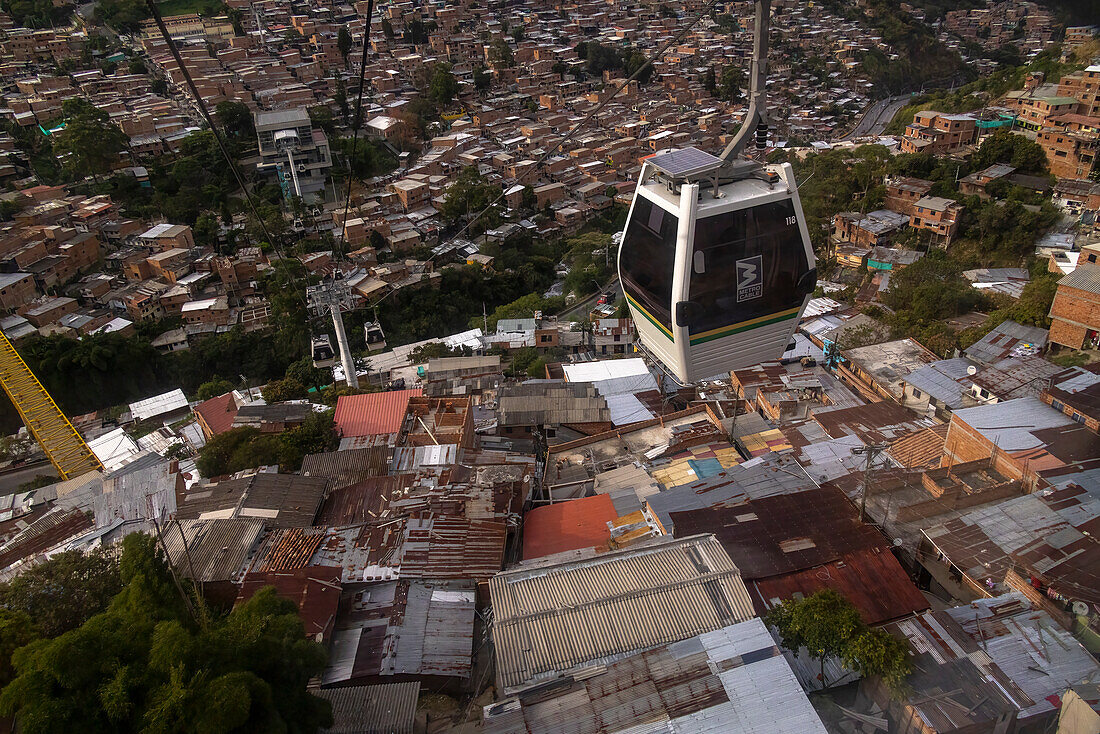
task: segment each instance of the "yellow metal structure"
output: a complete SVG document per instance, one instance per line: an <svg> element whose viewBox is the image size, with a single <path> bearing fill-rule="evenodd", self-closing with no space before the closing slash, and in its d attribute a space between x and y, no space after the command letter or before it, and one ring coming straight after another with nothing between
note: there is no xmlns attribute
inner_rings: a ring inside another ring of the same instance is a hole
<svg viewBox="0 0 1100 734"><path fill-rule="evenodd" d="M70 479L91 471L103 470L102 464L25 363L7 337L0 332L0 383L18 411L25 425L42 448L62 479Z"/></svg>

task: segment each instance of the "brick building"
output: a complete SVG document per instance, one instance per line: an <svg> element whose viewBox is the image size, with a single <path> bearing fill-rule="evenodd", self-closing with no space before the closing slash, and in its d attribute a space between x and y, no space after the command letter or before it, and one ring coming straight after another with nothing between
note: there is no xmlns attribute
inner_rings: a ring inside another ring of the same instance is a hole
<svg viewBox="0 0 1100 734"><path fill-rule="evenodd" d="M1079 72L1063 76L1059 81L1058 95L1076 99L1079 103L1078 112L1085 115L1094 116L1100 115L1100 64L1094 64Z"/></svg>
<svg viewBox="0 0 1100 734"><path fill-rule="evenodd" d="M842 212L835 215L833 222L833 237L835 241L854 244L858 246L871 247L890 244L895 234L908 224L909 219L905 214L888 210L878 210L864 214L853 212Z"/></svg>
<svg viewBox="0 0 1100 734"><path fill-rule="evenodd" d="M931 110L915 113L913 122L908 125L900 145L901 152L914 153L924 152L936 155L955 151L975 142L977 135L976 119L971 114L949 114Z"/></svg>
<svg viewBox="0 0 1100 734"><path fill-rule="evenodd" d="M929 232L930 242L946 249L950 244L957 232L959 216L964 207L952 200L940 197L926 196L915 202L909 223L912 228Z"/></svg>
<svg viewBox="0 0 1100 734"><path fill-rule="evenodd" d="M914 205L918 200L927 195L933 186L933 182L921 179L909 177L894 177L886 179L885 207L890 210L904 214L908 216L912 214Z"/></svg>
<svg viewBox="0 0 1100 734"><path fill-rule="evenodd" d="M1049 341L1073 349L1090 348L1100 348L1100 265L1082 264L1059 280L1055 297L1050 310L1051 324Z"/></svg>
<svg viewBox="0 0 1100 734"><path fill-rule="evenodd" d="M1037 141L1046 153L1050 166L1050 173L1060 179L1087 180L1096 168L1097 153L1100 148L1100 118L1077 114L1065 114L1047 119L1047 124L1037 133Z"/></svg>
<svg viewBox="0 0 1100 734"><path fill-rule="evenodd" d="M33 300L35 293L35 284L33 274L22 272L0 274L0 308L7 310L14 310Z"/></svg>

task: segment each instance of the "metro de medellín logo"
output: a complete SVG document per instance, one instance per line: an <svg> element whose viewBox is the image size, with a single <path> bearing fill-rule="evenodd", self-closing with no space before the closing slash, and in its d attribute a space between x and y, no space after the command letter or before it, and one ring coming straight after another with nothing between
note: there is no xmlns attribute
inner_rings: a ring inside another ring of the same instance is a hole
<svg viewBox="0 0 1100 734"><path fill-rule="evenodd" d="M736 261L737 281L737 289L736 298L737 302L759 298L762 294L763 277L762 256L758 255Z"/></svg>

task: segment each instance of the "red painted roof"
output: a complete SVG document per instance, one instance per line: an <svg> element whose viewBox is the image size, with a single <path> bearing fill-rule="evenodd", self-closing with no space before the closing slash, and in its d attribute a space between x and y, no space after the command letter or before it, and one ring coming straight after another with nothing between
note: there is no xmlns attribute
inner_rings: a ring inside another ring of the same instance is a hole
<svg viewBox="0 0 1100 734"><path fill-rule="evenodd" d="M343 438L395 433L400 431L410 398L422 395L422 389L413 389L339 397L335 412L334 423Z"/></svg>
<svg viewBox="0 0 1100 734"><path fill-rule="evenodd" d="M565 501L532 509L525 517L523 533L523 559L528 560L566 551L582 549L606 545L610 538L610 531L607 524L618 517L609 495L601 494L590 497Z"/></svg>
<svg viewBox="0 0 1100 734"><path fill-rule="evenodd" d="M195 406L194 411L200 415L213 434L217 435L230 430L238 411L238 407L234 399L233 392L225 394L205 401Z"/></svg>

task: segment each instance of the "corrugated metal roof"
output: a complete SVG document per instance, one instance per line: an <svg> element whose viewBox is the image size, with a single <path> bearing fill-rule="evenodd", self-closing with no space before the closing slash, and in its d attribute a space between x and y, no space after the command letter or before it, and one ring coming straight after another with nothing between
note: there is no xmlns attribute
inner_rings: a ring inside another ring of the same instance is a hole
<svg viewBox="0 0 1100 734"><path fill-rule="evenodd" d="M699 734L775 734L779 733L824 734L826 730L762 621L751 619L613 662L597 675L585 677L485 706L483 719L486 734L570 734L584 732L647 734L661 732L691 732Z"/></svg>
<svg viewBox="0 0 1100 734"><path fill-rule="evenodd" d="M1057 699L1065 691L1067 684L1095 678L1100 674L1100 666L1082 644L1045 612L1032 607L1021 593L1014 592L1003 596L976 599L967 606L951 608L945 611L973 638L979 641L983 651L1035 704L1021 710L1021 719L1052 712L1058 708Z"/></svg>
<svg viewBox="0 0 1100 734"><path fill-rule="evenodd" d="M331 488L336 489L356 483L371 477L381 476L387 473L391 449L387 446L369 446L369 447L350 449L308 455L304 457L300 473L304 476L326 477L332 480Z"/></svg>
<svg viewBox="0 0 1100 734"><path fill-rule="evenodd" d="M333 640L329 664L322 676L322 685L329 685L350 681L375 680L389 676L437 676L449 678L469 678L472 668L475 595L473 582L421 582L402 580L365 585L360 583L344 590Z"/></svg>
<svg viewBox="0 0 1100 734"><path fill-rule="evenodd" d="M166 393L131 403L129 409L135 420L146 420L187 408L188 402L182 390L176 389Z"/></svg>
<svg viewBox="0 0 1100 734"><path fill-rule="evenodd" d="M868 548L844 554L840 559L823 565L784 575L752 581L749 588L761 614L765 613L780 601L808 596L826 587L839 592L858 609L864 622L871 625L878 625L927 610L930 605L888 548Z"/></svg>
<svg viewBox="0 0 1100 734"><path fill-rule="evenodd" d="M193 411L201 417L214 436L231 429L238 410L235 393L232 391L223 395L209 399L195 406Z"/></svg>
<svg viewBox="0 0 1100 734"><path fill-rule="evenodd" d="M1061 278L1058 282L1059 287L1068 287L1086 291L1095 294L1100 294L1100 267L1082 263L1077 268Z"/></svg>
<svg viewBox="0 0 1100 734"><path fill-rule="evenodd" d="M1037 327L1025 326L1009 319L1000 324L981 339L963 351L967 357L986 364L991 364L1011 356L1024 356L1037 353L1046 346L1049 330Z"/></svg>
<svg viewBox="0 0 1100 734"><path fill-rule="evenodd" d="M413 734L416 708L420 689L420 682L410 682L324 689L311 692L331 702L334 726L320 730L328 734Z"/></svg>
<svg viewBox="0 0 1100 734"><path fill-rule="evenodd" d="M328 478L265 473L258 473L243 478L196 486L186 493L177 511L180 519L260 518L275 528L296 527L310 527L313 523L329 482Z"/></svg>
<svg viewBox="0 0 1100 734"><path fill-rule="evenodd" d="M395 433L401 430L410 397L422 395L422 389L413 389L339 397L334 416L334 422L342 438Z"/></svg>
<svg viewBox="0 0 1100 734"><path fill-rule="evenodd" d="M1067 426L1073 423L1071 419L1035 397L1023 397L1002 402L954 411L952 422L961 422L978 432L1001 450L1012 452L1038 447L1044 443L1032 433L1039 429Z"/></svg>
<svg viewBox="0 0 1100 734"><path fill-rule="evenodd" d="M327 642L334 625L341 595L340 568L312 566L291 571L259 573L248 573L242 580L236 603L242 603L266 586L274 586L278 595L294 602L297 606L303 623L306 636L318 642Z"/></svg>
<svg viewBox="0 0 1100 734"><path fill-rule="evenodd" d="M499 687L507 694L532 684L555 679L586 665L603 663L754 617L751 602L735 566L712 535L676 540L668 538L594 558L557 564L535 564L494 576L489 583L494 615L494 637Z"/></svg>
<svg viewBox="0 0 1100 734"><path fill-rule="evenodd" d="M245 571L250 557L264 529L264 521L240 519L219 519L208 521L194 520L171 523L163 527L163 539L169 558L180 574L200 582L237 581Z"/></svg>
<svg viewBox="0 0 1100 734"><path fill-rule="evenodd" d="M38 518L0 547L0 569L4 569L19 561L33 558L90 529L94 525L89 515L79 510L56 507Z"/></svg>

